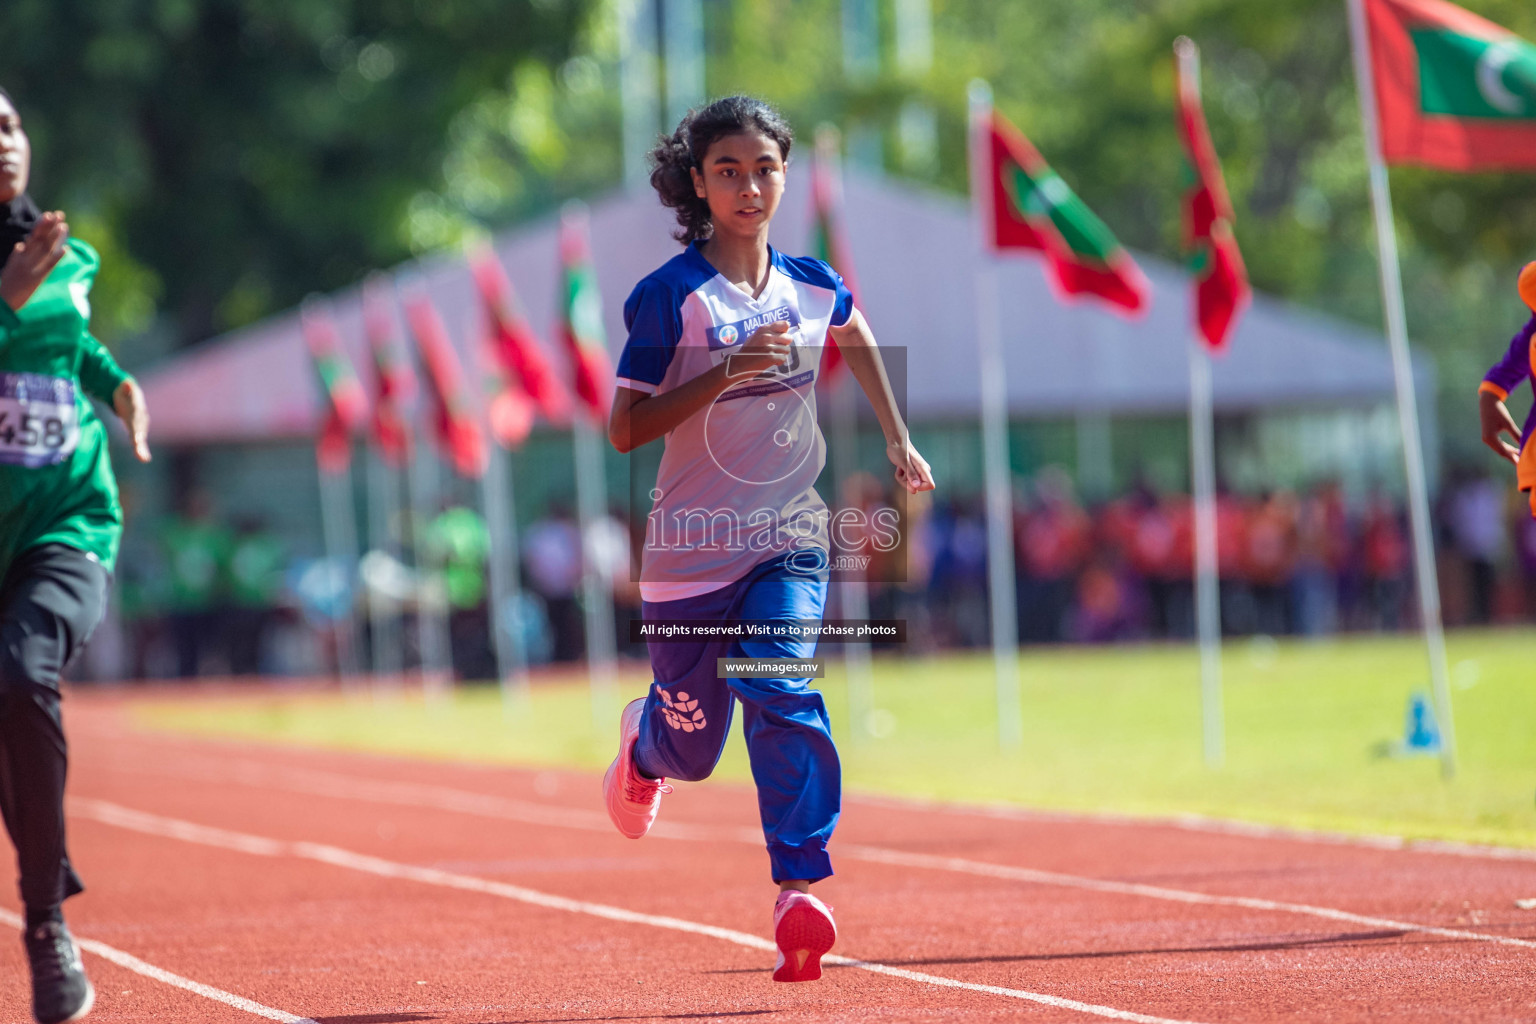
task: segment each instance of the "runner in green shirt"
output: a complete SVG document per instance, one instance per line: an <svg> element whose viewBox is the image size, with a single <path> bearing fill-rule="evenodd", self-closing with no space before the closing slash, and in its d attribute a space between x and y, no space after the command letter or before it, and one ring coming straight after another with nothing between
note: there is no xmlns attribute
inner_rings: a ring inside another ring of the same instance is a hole
<svg viewBox="0 0 1536 1024"><path fill-rule="evenodd" d="M85 1017L95 998L60 910L63 900L83 890L66 852L63 805L67 752L60 711L59 677L101 619L123 519L103 428L86 396L109 403L129 428L137 458L148 462L148 417L141 390L89 331L89 293L100 262L91 247L70 238L63 213L41 213L27 194L31 147L11 98L0 89L0 755L9 783L0 788L0 812L17 851L26 921L25 942L33 982L33 1015L40 1024L62 1024Z"/></svg>
<svg viewBox="0 0 1536 1024"><path fill-rule="evenodd" d="M287 555L282 541L256 517L247 516L236 522L236 531L225 566L229 603L226 613L230 667L234 675L250 675L260 672L265 636L279 601Z"/></svg>
<svg viewBox="0 0 1536 1024"><path fill-rule="evenodd" d="M428 541L435 549L450 607L450 650L454 673L459 679L485 679L495 676L495 659L490 643L491 613L487 605L486 569L490 548L490 535L485 521L475 510L462 506L445 508L428 526Z"/></svg>
<svg viewBox="0 0 1536 1024"><path fill-rule="evenodd" d="M159 539L165 558L168 581L167 593L168 621L177 656L178 673L181 678L191 678L206 670L204 655L209 650L227 645L222 610L225 597L224 571L234 540L228 528L215 519L207 493L194 487L183 500L183 513L165 523L159 530Z"/></svg>

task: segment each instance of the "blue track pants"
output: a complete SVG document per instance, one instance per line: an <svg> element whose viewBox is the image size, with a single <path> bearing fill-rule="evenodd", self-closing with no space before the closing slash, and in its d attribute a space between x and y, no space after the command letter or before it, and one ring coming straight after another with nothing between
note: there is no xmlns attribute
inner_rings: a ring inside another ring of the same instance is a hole
<svg viewBox="0 0 1536 1024"><path fill-rule="evenodd" d="M655 679L645 705L635 756L636 764L649 775L694 782L710 776L726 743L735 700L742 702L745 737L774 881L823 878L833 874L826 847L840 815L841 771L822 695L804 678L768 679L717 678L716 658L809 658L815 654L816 642L778 637L677 642L652 640L648 642ZM827 580L790 571L782 556L755 567L746 577L721 589L696 597L643 604L643 620L821 620L826 600Z"/></svg>

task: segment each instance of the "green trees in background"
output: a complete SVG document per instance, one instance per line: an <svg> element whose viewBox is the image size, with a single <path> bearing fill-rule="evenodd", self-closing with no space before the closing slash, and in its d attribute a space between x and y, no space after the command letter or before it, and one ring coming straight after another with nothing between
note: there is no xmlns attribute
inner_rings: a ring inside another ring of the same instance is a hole
<svg viewBox="0 0 1536 1024"><path fill-rule="evenodd" d="M337 287L410 254L411 218L422 216L416 198L441 183L458 114L492 92L510 89L523 66L553 66L565 60L592 4L589 0L119 0L69 4L49 0L7 0L0 12L0 79L15 97L34 140L34 194L41 204L69 209L76 230L104 250L98 323L108 336L141 328L159 311L169 316L181 341L194 341L292 304L307 291Z"/></svg>
<svg viewBox="0 0 1536 1024"><path fill-rule="evenodd" d="M106 256L99 300L109 335L139 328L160 310L188 342L292 305L304 292L341 286L378 267L617 185L621 172L616 26L611 0L123 0L85 4L9 0L0 11L0 83L13 90L35 136L39 201L65 207ZM993 82L999 108L1024 128L1083 197L1129 245L1177 260L1181 158L1172 125L1172 39L1186 33L1202 44L1207 110L1237 209L1237 232L1258 288L1372 325L1380 322L1364 163L1344 0L933 0L932 68L905 71L897 57L895 0L879 0L880 70L853 82L843 71L841 0L705 0L709 93L750 92L777 102L808 141L817 122L859 125L882 144L885 170L959 194L965 192L965 83L978 74ZM1527 174L1460 176L1401 168L1393 173L1414 337L1439 357L1446 428L1457 438L1465 393L1521 317L1512 273L1536 253L1536 178ZM1527 0L1464 0L1475 11L1536 39L1536 11ZM916 102L930 112L937 146L915 154L900 129L901 111Z"/></svg>

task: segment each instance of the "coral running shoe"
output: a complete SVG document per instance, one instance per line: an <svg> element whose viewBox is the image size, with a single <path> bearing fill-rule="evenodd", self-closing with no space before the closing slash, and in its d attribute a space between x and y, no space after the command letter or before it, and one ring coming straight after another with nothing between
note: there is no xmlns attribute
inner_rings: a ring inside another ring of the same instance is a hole
<svg viewBox="0 0 1536 1024"><path fill-rule="evenodd" d="M628 838L638 839L646 835L656 819L662 794L673 792L663 779L650 779L641 774L633 760L633 752L637 741L645 699L641 698L628 703L622 713L620 724L620 747L618 755L608 769L604 779L604 790L608 812L618 831Z"/></svg>
<svg viewBox="0 0 1536 1024"><path fill-rule="evenodd" d="M821 957L831 950L836 940L836 928L831 909L813 895L790 890L781 893L775 905L774 918L774 935L779 954L772 980L779 982L801 982L818 980L822 976Z"/></svg>

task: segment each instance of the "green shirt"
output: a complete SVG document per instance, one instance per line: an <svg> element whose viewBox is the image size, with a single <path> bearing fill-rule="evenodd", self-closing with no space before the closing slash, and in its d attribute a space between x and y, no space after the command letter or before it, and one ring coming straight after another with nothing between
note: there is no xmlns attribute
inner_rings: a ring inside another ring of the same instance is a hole
<svg viewBox="0 0 1536 1024"><path fill-rule="evenodd" d="M227 529L213 521L178 518L165 523L160 536L165 554L169 580L168 604L171 610L182 612L204 611L215 607L223 597L223 575L234 540Z"/></svg>
<svg viewBox="0 0 1536 1024"><path fill-rule="evenodd" d="M105 348L89 332L89 292L99 267L99 257L88 244L71 238L61 261L18 312L0 302L0 577L18 555L41 544L60 543L91 554L109 570L114 569L122 528L122 514L109 457L106 431L86 396L111 404L113 391L128 377Z"/></svg>
<svg viewBox="0 0 1536 1024"><path fill-rule="evenodd" d="M490 536L485 522L474 510L463 507L453 507L440 514L429 526L430 540L443 560L443 574L450 604L457 609L473 609L485 599L486 584L484 568L490 549Z"/></svg>
<svg viewBox="0 0 1536 1024"><path fill-rule="evenodd" d="M230 598L236 606L261 608L276 604L279 595L286 558L283 546L276 537L263 530L236 537L229 554L227 569Z"/></svg>

